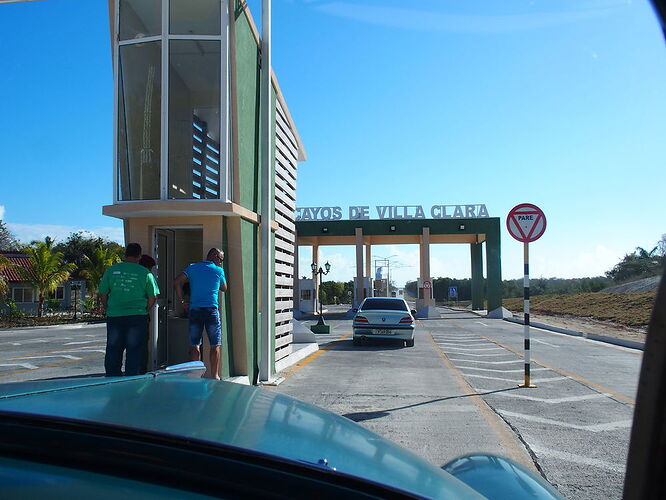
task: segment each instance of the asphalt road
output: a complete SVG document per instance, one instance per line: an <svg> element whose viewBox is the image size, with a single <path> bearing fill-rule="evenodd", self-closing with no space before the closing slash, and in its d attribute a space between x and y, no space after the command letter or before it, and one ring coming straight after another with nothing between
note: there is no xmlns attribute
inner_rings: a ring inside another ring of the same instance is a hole
<svg viewBox="0 0 666 500"><path fill-rule="evenodd" d="M442 308L440 319L419 320L413 349L381 341L357 347L351 343L351 320L331 319L332 334L318 336L321 350L284 373L285 381L273 389L341 414L401 444L439 466L465 453L482 452L506 455L541 472L566 498L589 499L621 499L625 463L642 352L630 349L532 328L532 381L537 388L518 388L523 381L523 326L512 323L482 318L470 313ZM0 330L0 383L64 377L102 375L105 340L105 324Z"/></svg>
<svg viewBox="0 0 666 500"><path fill-rule="evenodd" d="M319 336L322 350L285 373L285 381L275 389L348 417L378 433L398 442L437 465L442 465L458 455L474 452L498 453L534 465L566 498L587 499L621 499L625 464L642 352L635 350L531 328L532 350L532 388L517 387L524 382L523 327L509 322L481 318L471 313L441 308L442 319L419 320L415 348L406 348L379 342L360 347L351 345L351 320L341 319L329 321L333 328L331 335Z"/></svg>
<svg viewBox="0 0 666 500"><path fill-rule="evenodd" d="M7 329L0 330L0 383L4 383L43 379L79 376L104 375L103 359L105 350L106 334L105 323L89 325L85 324L29 328Z"/></svg>

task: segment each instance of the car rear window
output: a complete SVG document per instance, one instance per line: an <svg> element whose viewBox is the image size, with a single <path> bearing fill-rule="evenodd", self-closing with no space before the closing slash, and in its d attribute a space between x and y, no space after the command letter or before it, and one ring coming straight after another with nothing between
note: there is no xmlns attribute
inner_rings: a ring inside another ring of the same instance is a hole
<svg viewBox="0 0 666 500"><path fill-rule="evenodd" d="M389 310L408 311L406 304L403 300L379 299L366 299L365 303L362 306L362 310Z"/></svg>

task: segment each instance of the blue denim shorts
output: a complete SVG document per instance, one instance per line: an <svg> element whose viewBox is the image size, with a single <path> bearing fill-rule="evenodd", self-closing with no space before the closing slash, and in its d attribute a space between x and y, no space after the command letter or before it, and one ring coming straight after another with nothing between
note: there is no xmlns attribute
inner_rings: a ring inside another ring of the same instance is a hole
<svg viewBox="0 0 666 500"><path fill-rule="evenodd" d="M189 329L190 345L195 346L200 346L202 342L202 334L205 326L206 331L211 346L221 346L221 324L219 312L217 307L190 308L189 315Z"/></svg>

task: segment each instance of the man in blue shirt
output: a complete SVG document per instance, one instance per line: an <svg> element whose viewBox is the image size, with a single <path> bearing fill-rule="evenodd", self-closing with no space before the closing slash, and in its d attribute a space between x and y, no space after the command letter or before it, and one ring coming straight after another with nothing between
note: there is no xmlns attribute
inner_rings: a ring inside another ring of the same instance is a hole
<svg viewBox="0 0 666 500"><path fill-rule="evenodd" d="M207 260L189 265L175 280L176 294L178 299L189 312L190 359L198 362L201 358L202 333L205 325L211 348L210 353L210 366L204 377L220 380L221 324L219 310L218 292L227 290L225 275L222 265L224 253L215 247L208 251ZM190 286L190 296L189 301L184 301L183 285L188 282Z"/></svg>

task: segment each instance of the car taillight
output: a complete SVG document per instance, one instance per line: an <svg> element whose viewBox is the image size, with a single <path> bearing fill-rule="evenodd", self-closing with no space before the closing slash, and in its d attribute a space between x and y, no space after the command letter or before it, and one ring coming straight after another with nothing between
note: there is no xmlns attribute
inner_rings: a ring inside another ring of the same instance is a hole
<svg viewBox="0 0 666 500"><path fill-rule="evenodd" d="M413 318L411 316L409 317L403 317L399 322L400 324L404 324L411 323L413 322Z"/></svg>
<svg viewBox="0 0 666 500"><path fill-rule="evenodd" d="M359 323L368 323L368 319L366 317L357 315L354 319L354 322Z"/></svg>

